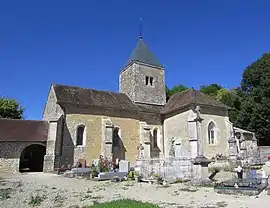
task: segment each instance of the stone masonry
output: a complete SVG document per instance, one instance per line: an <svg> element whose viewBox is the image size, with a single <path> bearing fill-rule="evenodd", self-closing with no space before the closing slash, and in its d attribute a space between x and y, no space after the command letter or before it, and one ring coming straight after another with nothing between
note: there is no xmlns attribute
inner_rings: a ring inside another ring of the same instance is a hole
<svg viewBox="0 0 270 208"><path fill-rule="evenodd" d="M134 101L139 103L143 103L155 105L165 105L166 101L165 85L164 74L164 70L161 68L155 67L140 63L132 63L122 70L120 74L120 92L128 94L130 98ZM153 81L152 85L148 83L146 86L146 77L153 78Z"/></svg>

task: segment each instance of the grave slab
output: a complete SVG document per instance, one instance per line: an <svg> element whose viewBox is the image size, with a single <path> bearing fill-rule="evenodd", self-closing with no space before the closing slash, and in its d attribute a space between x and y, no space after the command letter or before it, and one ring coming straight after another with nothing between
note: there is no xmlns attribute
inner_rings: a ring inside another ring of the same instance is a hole
<svg viewBox="0 0 270 208"><path fill-rule="evenodd" d="M103 172L99 173L99 174L97 178L99 180L110 180L114 178L115 177L119 177L121 180L128 175L128 172Z"/></svg>

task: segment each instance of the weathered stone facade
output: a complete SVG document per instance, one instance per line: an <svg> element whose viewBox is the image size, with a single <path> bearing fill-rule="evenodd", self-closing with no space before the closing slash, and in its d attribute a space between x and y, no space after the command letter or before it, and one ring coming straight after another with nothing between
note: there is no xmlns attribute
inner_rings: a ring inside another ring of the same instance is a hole
<svg viewBox="0 0 270 208"><path fill-rule="evenodd" d="M19 166L21 154L23 150L27 147L31 145L36 144L44 146L46 145L46 142L19 142L12 141L14 142L0 142L0 147L1 145L0 152L0 172L6 172L15 171L19 171Z"/></svg>
<svg viewBox="0 0 270 208"><path fill-rule="evenodd" d="M21 152L28 145L40 141L42 145L46 144L46 152L43 169L46 173L52 171L64 165L75 165L78 160L85 158L87 165L91 165L92 160L97 158L101 155L111 159L118 158L128 160L134 165L138 156L146 158L156 158L173 156L177 157L186 156L194 158L201 152L208 158L214 157L218 154L228 155L232 157L238 154L234 138L232 125L228 117L228 107L208 96L194 89L190 89L174 95L166 103L165 70L140 37L139 41L128 62L120 73L119 80L120 93L62 85L51 85L43 113L43 117L40 125L42 130L46 130L46 135L37 131L37 137L43 134L43 138L35 138L28 135L33 141L24 140L20 143L15 139L1 144L0 155L0 167L9 170L18 170L18 165ZM252 139L240 144L239 151L243 152L254 147L256 139ZM195 107L201 109L200 113L195 112ZM198 122L198 113L203 118ZM34 126L33 131L39 128Z"/></svg>
<svg viewBox="0 0 270 208"><path fill-rule="evenodd" d="M165 83L164 74L164 69L160 67L153 66L142 63L133 62L121 71L119 81L120 88L120 92L128 94L129 96L134 102L143 103L154 105L165 105L166 101ZM151 83L150 81L151 78Z"/></svg>
<svg viewBox="0 0 270 208"><path fill-rule="evenodd" d="M205 156L210 158L214 157L218 154L228 155L228 139L230 135L230 124L228 116L226 111L222 109L201 106L201 112L203 120L201 127L204 152ZM195 143L192 141L196 141L196 124L193 118L195 113L194 112L195 106L190 105L190 108L185 108L173 114L167 116L164 122L164 132L165 144L164 142L166 152L165 153L166 156L169 156L170 140L172 137L181 141L181 145L183 149L183 156L188 154L195 158L197 152ZM209 144L208 137L208 127L211 121L216 125L215 134L215 144Z"/></svg>
<svg viewBox="0 0 270 208"><path fill-rule="evenodd" d="M73 165L80 159L86 159L88 165L101 154L109 158L120 157L129 161L134 164L138 156L138 147L143 149L140 153L147 157L168 157L172 140L176 143L178 150L178 156L188 155L193 157L197 155L197 146L196 125L194 118L195 100L201 104L203 121L200 127L202 134L203 149L206 157L212 157L219 153L228 155L228 141L230 134L230 125L227 107L208 97L194 90L190 90L182 94L175 96L166 104L165 79L164 69L140 38L137 46L134 50L128 63L120 73L119 80L120 93L106 92L67 86L52 85L44 111L43 119L50 122L50 128L45 163L49 164L47 170L55 168L61 165ZM114 128L117 128L122 147L114 147ZM77 144L79 126L84 129L82 144ZM209 143L209 123L215 126L212 133L214 143Z"/></svg>

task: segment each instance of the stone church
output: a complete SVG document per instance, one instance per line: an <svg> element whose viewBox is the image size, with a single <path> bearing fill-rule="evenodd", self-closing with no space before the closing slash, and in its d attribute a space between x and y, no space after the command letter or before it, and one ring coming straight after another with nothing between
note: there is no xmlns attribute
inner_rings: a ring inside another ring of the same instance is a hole
<svg viewBox="0 0 270 208"><path fill-rule="evenodd" d="M60 165L73 164L80 159L84 159L89 163L100 155L113 159L118 158L128 160L134 164L138 155L138 148L142 144L144 157L169 157L171 139L174 140L176 145L180 145L180 156L187 155L196 156L196 145L195 147L196 135L194 118L195 114L194 110L198 104L201 108L201 113L203 118L202 127L205 157L212 157L219 153L228 155L229 145L228 141L232 127L228 117L228 107L206 95L194 89L190 89L174 95L166 102L165 75L166 70L145 43L141 36L136 47L133 51L126 65L120 70L119 83L120 93L62 85L52 85L49 92L48 99L43 114L43 120L49 121L49 128L44 170L48 171Z"/></svg>
<svg viewBox="0 0 270 208"><path fill-rule="evenodd" d="M75 165L77 161L82 159L86 160L87 165L91 165L92 161L102 155L113 160L117 158L128 160L134 165L139 153L139 147L143 149L140 153L146 158L169 157L172 142L176 145L178 150L175 157L188 156L194 159L197 155L197 150L196 115L195 108L199 106L203 120L201 124L201 136L205 156L210 158L220 154L230 156L235 154L235 140L232 141L233 126L228 117L228 107L197 90L190 89L172 96L166 102L165 77L165 68L147 46L141 36L136 47L133 51L126 65L120 70L119 81L120 92L113 92L56 84L51 85L43 113L42 121L32 121L32 129L38 129L36 137L31 135L32 141L45 146L43 171L52 171L61 166ZM13 142L17 144L25 140L20 140L21 131L7 141L8 136L0 136L0 142L8 146ZM19 148L10 163L17 170L18 162L21 158L23 148ZM27 133L32 132L25 121L17 121L28 127ZM0 160L5 161L1 155L5 152L1 143ZM2 119L2 123L10 122Z"/></svg>

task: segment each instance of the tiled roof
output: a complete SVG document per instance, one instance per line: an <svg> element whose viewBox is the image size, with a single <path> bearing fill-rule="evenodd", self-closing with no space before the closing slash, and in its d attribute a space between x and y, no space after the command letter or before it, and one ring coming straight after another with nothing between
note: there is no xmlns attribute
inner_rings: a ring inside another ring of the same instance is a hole
<svg viewBox="0 0 270 208"><path fill-rule="evenodd" d="M47 137L49 125L48 122L44 121L25 120L11 119L0 119L0 141L47 141Z"/></svg>
<svg viewBox="0 0 270 208"><path fill-rule="evenodd" d="M131 54L129 59L127 63L128 64L132 62L136 62L143 63L155 66L162 67L161 63L159 61L156 57L150 50L144 42L142 38L140 37L136 47Z"/></svg>
<svg viewBox="0 0 270 208"><path fill-rule="evenodd" d="M138 106L125 94L124 93L120 93L105 91L77 87L64 85L53 85L56 94L57 100L57 102L61 103L76 104L83 106L93 106L123 110L129 110L138 111L140 110Z"/></svg>
<svg viewBox="0 0 270 208"><path fill-rule="evenodd" d="M161 111L162 114L165 114L192 104L204 105L209 106L223 108L229 109L229 107L220 102L205 94L200 92L200 91L192 89L188 89L188 90L174 94L168 101L164 108Z"/></svg>
<svg viewBox="0 0 270 208"><path fill-rule="evenodd" d="M186 90L186 91L174 94L169 100L165 106L151 105L136 103L131 100L126 94L114 92L83 88L71 86L63 85L53 85L57 99L57 103L68 104L75 104L81 106L93 106L98 107L109 108L117 110L125 110L137 112L145 112L157 114L165 114L186 106L190 104L195 104L204 105L222 108L230 108L225 105L209 96L204 94L199 91L192 89Z"/></svg>

